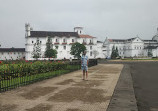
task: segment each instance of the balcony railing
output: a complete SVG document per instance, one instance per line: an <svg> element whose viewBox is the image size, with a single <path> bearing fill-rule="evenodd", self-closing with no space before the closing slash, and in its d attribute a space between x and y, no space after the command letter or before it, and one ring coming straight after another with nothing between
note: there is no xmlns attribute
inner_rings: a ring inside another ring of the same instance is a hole
<svg viewBox="0 0 158 111"><path fill-rule="evenodd" d="M86 45L88 43L84 42L82 44Z"/></svg>
<svg viewBox="0 0 158 111"><path fill-rule="evenodd" d="M55 42L54 44L59 44L59 42Z"/></svg>
<svg viewBox="0 0 158 111"><path fill-rule="evenodd" d="M91 42L90 41L89 45L93 45L95 43Z"/></svg>
<svg viewBox="0 0 158 111"><path fill-rule="evenodd" d="M75 43L69 43L71 45Z"/></svg>
<svg viewBox="0 0 158 111"><path fill-rule="evenodd" d="M64 44L68 44L65 42L61 43Z"/></svg>

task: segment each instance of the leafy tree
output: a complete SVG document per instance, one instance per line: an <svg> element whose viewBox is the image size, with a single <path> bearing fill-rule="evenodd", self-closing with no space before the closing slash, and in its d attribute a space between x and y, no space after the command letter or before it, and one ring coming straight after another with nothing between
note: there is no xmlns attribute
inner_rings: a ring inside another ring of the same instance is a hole
<svg viewBox="0 0 158 111"><path fill-rule="evenodd" d="M49 37L48 37L46 45L46 50L52 49L53 45L52 44L52 39Z"/></svg>
<svg viewBox="0 0 158 111"><path fill-rule="evenodd" d="M115 54L116 52L116 57L119 57L118 47L116 47Z"/></svg>
<svg viewBox="0 0 158 111"><path fill-rule="evenodd" d="M116 49L114 45L112 48L111 58L114 59L119 56L118 50L117 46Z"/></svg>
<svg viewBox="0 0 158 111"><path fill-rule="evenodd" d="M97 56L99 55L99 52L96 50L93 50L93 54L95 59L96 57Z"/></svg>
<svg viewBox="0 0 158 111"><path fill-rule="evenodd" d="M151 51L148 51L148 57L152 57L153 55Z"/></svg>
<svg viewBox="0 0 158 111"><path fill-rule="evenodd" d="M113 46L112 49L111 57L112 59L115 58L115 46Z"/></svg>
<svg viewBox="0 0 158 111"><path fill-rule="evenodd" d="M46 50L45 53L45 57L49 58L53 57L51 58L56 58L57 56L57 51L54 49L48 49L50 50Z"/></svg>
<svg viewBox="0 0 158 111"><path fill-rule="evenodd" d="M57 51L56 50L51 47L53 47L51 38L49 36L46 44L46 46L45 57L49 58L53 57L51 58L56 58L57 56Z"/></svg>
<svg viewBox="0 0 158 111"><path fill-rule="evenodd" d="M73 57L77 57L79 59L80 58L80 54L86 50L86 47L84 45L77 42L73 44L71 48L70 54L73 55L75 56Z"/></svg>
<svg viewBox="0 0 158 111"><path fill-rule="evenodd" d="M37 38L36 43L34 45L32 54L34 59L35 57L36 59L36 61L38 57L39 59L41 55L41 45L39 41L39 38Z"/></svg>

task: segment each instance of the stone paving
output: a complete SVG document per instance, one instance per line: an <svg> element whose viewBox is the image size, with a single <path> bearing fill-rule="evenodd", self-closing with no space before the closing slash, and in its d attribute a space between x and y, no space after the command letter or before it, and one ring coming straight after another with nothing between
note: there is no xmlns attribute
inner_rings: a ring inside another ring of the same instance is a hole
<svg viewBox="0 0 158 111"><path fill-rule="evenodd" d="M118 64L99 64L99 65L89 68L89 76L88 81L86 81L82 80L82 72L81 70L77 71L57 77L39 82L37 83L19 88L6 92L0 94L0 111L106 111L113 93L114 89L116 85L122 69L124 65Z"/></svg>

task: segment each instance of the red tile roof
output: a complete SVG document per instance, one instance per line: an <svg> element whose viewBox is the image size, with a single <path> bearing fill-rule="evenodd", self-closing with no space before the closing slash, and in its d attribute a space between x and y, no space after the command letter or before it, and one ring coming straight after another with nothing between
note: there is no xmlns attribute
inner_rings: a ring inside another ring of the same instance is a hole
<svg viewBox="0 0 158 111"><path fill-rule="evenodd" d="M111 39L107 39L111 42L114 40Z"/></svg>
<svg viewBox="0 0 158 111"><path fill-rule="evenodd" d="M89 35L79 35L80 38L97 38Z"/></svg>

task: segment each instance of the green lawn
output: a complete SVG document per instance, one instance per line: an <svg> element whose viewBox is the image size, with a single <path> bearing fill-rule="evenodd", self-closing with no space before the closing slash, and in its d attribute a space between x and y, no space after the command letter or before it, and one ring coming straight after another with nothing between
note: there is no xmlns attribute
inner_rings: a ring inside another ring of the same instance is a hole
<svg viewBox="0 0 158 111"><path fill-rule="evenodd" d="M134 59L130 58L127 58L123 59L120 60L158 60L158 58L146 59Z"/></svg>

